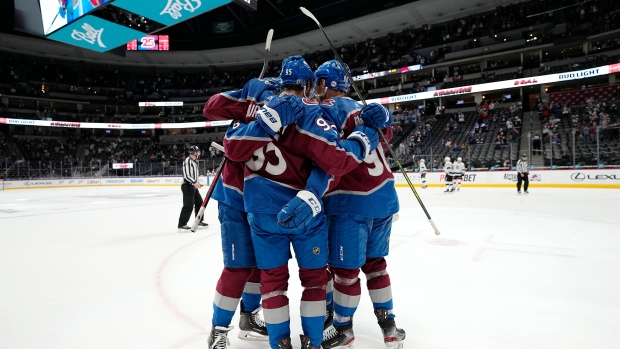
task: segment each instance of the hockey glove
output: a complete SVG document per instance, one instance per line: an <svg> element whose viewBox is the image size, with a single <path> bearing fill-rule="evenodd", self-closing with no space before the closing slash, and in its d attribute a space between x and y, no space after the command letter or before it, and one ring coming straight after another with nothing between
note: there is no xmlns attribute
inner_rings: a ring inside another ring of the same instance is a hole
<svg viewBox="0 0 620 349"><path fill-rule="evenodd" d="M301 229L306 227L310 223L312 219L322 211L322 202L312 191L302 190L290 201L285 205L277 215L278 223L280 226L286 229Z"/></svg>
<svg viewBox="0 0 620 349"><path fill-rule="evenodd" d="M370 127L383 129L391 125L392 121L392 114L384 107L380 104L376 103L369 104L361 110L360 116L364 122L365 125Z"/></svg>
<svg viewBox="0 0 620 349"><path fill-rule="evenodd" d="M359 159L361 160L365 159L371 152L377 148L379 141L377 132L375 128L372 128L365 125L361 125L356 127L352 133L347 137L347 140L355 141L362 146L362 157Z"/></svg>
<svg viewBox="0 0 620 349"><path fill-rule="evenodd" d="M303 114L303 108L301 98L290 95L280 98L275 98L269 102L266 106L260 108L256 115L257 121L261 126L270 136L274 136L282 127L296 122Z"/></svg>

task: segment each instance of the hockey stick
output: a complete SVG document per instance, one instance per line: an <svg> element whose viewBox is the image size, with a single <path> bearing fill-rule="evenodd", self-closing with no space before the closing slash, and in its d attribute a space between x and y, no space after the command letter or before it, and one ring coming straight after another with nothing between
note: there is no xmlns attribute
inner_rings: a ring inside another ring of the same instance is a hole
<svg viewBox="0 0 620 349"><path fill-rule="evenodd" d="M415 164L415 162L413 161L408 161L410 162L403 163L400 165L404 168L406 168L411 166ZM391 166L390 169L393 172L399 171L401 169L397 166Z"/></svg>
<svg viewBox="0 0 620 349"><path fill-rule="evenodd" d="M351 83L351 85L359 97L363 105L367 106L366 102L354 80L349 70L345 69L345 65L342 58L329 38L324 29L318 20L310 11L303 7L299 7L303 14L311 18L316 23L323 33L329 44L336 58L341 65ZM436 235L439 235L440 233L414 187L411 181L406 174L395 153L393 149L390 145L385 135L381 129L376 129L385 143L390 154L393 158L401 171L404 175L405 180L413 192L425 214L433 228Z"/></svg>
<svg viewBox="0 0 620 349"><path fill-rule="evenodd" d="M200 209L192 225L191 230L193 232L195 232L201 219L215 187L223 169L228 159L224 156L224 157L220 164L212 181L208 191L204 199ZM261 72L258 79L262 79L267 69L268 59L269 53L274 31L273 29L270 29L267 36L265 48L265 55L263 67ZM211 146L225 154L224 147L212 141Z"/></svg>
<svg viewBox="0 0 620 349"><path fill-rule="evenodd" d="M261 79L265 76L268 66L268 60L270 49L271 44L273 36L274 30L270 29L268 32L266 41L265 46L265 55L262 70L259 76L259 79Z"/></svg>
<svg viewBox="0 0 620 349"><path fill-rule="evenodd" d="M220 163L215 174L213 179L209 187L209 189L204 199L200 209L196 216L191 228L191 232L195 232L204 214L204 212L209 201L213 191L224 167L226 160L225 156L224 158ZM224 148L218 144L212 141L211 146L223 152L224 152Z"/></svg>
<svg viewBox="0 0 620 349"><path fill-rule="evenodd" d="M49 27L46 33L44 34L47 35L49 33L54 23L58 17L59 15L59 13L57 13Z"/></svg>

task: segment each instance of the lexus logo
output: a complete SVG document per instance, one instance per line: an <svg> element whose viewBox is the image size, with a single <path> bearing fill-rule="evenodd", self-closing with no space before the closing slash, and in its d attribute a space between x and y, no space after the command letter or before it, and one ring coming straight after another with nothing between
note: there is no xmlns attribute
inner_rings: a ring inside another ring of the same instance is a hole
<svg viewBox="0 0 620 349"><path fill-rule="evenodd" d="M571 175L571 179L574 181L579 182L585 180L586 176L582 173L574 173Z"/></svg>
<svg viewBox="0 0 620 349"><path fill-rule="evenodd" d="M592 176L590 175L586 175L582 173L574 173L571 175L571 179L576 182L580 182L586 180L584 179L593 180L611 180L613 181L620 180L620 178L617 178L616 175L612 175L602 174Z"/></svg>

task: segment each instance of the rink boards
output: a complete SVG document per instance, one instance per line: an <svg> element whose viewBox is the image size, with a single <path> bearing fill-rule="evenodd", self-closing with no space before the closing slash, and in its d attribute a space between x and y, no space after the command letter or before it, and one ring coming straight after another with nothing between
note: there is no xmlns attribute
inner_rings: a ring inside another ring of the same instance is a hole
<svg viewBox="0 0 620 349"><path fill-rule="evenodd" d="M566 188L611 188L620 189L620 169L592 169L586 170L573 169L569 170L531 170L529 177L531 187ZM21 189L54 188L96 186L179 186L183 181L182 177L147 177L143 178L123 177L118 178L82 179L41 179L10 181L3 181L4 190ZM467 173L463 178L463 187L514 187L517 181L517 171L476 171ZM445 184L445 176L443 172L430 172L426 174L427 185L431 187L439 187ZM403 174L394 172L395 186L400 187L408 186ZM409 178L416 188L421 186L421 178L419 173L408 173ZM209 185L214 177L208 176L200 179L202 185Z"/></svg>

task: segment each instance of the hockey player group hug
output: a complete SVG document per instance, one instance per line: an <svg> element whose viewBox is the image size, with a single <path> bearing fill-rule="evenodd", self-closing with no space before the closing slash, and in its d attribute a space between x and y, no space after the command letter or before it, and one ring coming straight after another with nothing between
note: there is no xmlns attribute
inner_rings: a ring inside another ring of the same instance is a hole
<svg viewBox="0 0 620 349"><path fill-rule="evenodd" d="M280 77L249 80L243 89L221 93L210 98L204 108L203 115L210 120L233 120L223 140L226 158L221 178L211 195L218 203L224 266L217 284L213 305L212 329L208 341L209 349L229 347L228 333L236 310L240 310L239 339L268 341L271 349L291 349L288 285L289 273L288 266L293 250L302 287L300 310L302 328L301 349L349 348L354 341L353 320L361 296L360 269L366 276L367 286L384 343L388 347L401 348L406 332L396 327L390 279L386 266L393 215L400 209L393 176L385 157L385 145L379 141L378 128L391 138L392 113L379 104L362 105L346 96L351 83L344 66L335 60L327 61L313 71L301 56L292 56L283 60ZM262 308L264 322L258 314Z"/></svg>

